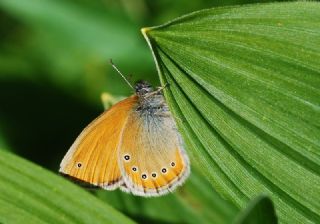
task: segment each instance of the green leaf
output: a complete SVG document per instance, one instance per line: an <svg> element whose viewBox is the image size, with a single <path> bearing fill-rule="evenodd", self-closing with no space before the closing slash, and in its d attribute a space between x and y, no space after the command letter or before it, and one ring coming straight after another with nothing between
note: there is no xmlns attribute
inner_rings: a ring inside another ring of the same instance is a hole
<svg viewBox="0 0 320 224"><path fill-rule="evenodd" d="M169 105L175 116L194 164L198 165L214 187L238 207L244 207L250 198L265 192L272 197L280 222L293 223L320 222L320 216L320 82L320 4L316 2L292 2L216 8L193 13L158 27L142 29L153 53L162 84L169 83L170 87L164 90Z"/></svg>
<svg viewBox="0 0 320 224"><path fill-rule="evenodd" d="M36 223L134 223L132 221L111 207L97 199L93 196L66 180L44 169L7 152L0 150L0 223Z"/></svg>
<svg viewBox="0 0 320 224"><path fill-rule="evenodd" d="M217 192L213 190L208 182L197 170L192 168L192 174L185 184L177 189L174 193L160 197L152 198L148 198L138 197L118 191L114 192L108 192L102 190L98 192L98 197L106 201L114 206L119 210L138 220L148 220L148 223L186 223L191 224L206 223L211 224L214 219L216 224L230 223L235 217L238 211L230 202L228 202L221 198Z"/></svg>
<svg viewBox="0 0 320 224"><path fill-rule="evenodd" d="M234 223L237 224L257 224L255 223L264 224L275 224L277 223L277 219L272 201L267 196L261 195L251 201L250 202L246 208L238 215Z"/></svg>

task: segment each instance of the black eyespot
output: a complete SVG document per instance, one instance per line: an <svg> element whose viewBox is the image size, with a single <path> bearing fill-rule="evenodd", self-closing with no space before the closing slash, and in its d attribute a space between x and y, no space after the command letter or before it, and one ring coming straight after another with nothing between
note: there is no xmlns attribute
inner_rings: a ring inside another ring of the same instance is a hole
<svg viewBox="0 0 320 224"><path fill-rule="evenodd" d="M82 163L77 163L77 166L79 169L82 165Z"/></svg>
<svg viewBox="0 0 320 224"><path fill-rule="evenodd" d="M124 159L128 161L130 158L130 156L129 155L126 155L125 154Z"/></svg>
<svg viewBox="0 0 320 224"><path fill-rule="evenodd" d="M171 162L171 166L174 167L175 165L175 163L173 162Z"/></svg>
<svg viewBox="0 0 320 224"><path fill-rule="evenodd" d="M142 176L142 179L146 179L147 177L147 175L146 174L142 174L141 178Z"/></svg>
<svg viewBox="0 0 320 224"><path fill-rule="evenodd" d="M152 177L156 178L155 177L158 175L156 173L152 173Z"/></svg>
<svg viewBox="0 0 320 224"><path fill-rule="evenodd" d="M166 167L165 169L164 167L161 171L163 172L161 173L166 173L167 171Z"/></svg>
<svg viewBox="0 0 320 224"><path fill-rule="evenodd" d="M132 169L135 173L137 170L137 168L136 167L132 167Z"/></svg>

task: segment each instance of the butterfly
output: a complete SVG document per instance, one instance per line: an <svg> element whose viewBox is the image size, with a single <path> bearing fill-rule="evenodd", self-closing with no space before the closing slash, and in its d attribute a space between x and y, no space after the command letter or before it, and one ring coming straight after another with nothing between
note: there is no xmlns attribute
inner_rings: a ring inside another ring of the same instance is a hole
<svg viewBox="0 0 320 224"><path fill-rule="evenodd" d="M184 149L184 143L179 133L175 122L164 99L161 88L154 90L150 84L145 81L140 81L133 87L125 78L115 65L111 62L113 66L131 87L135 89L135 94L119 102L103 113L93 121L83 130L64 157L60 165L60 172L65 175L82 182L108 190L112 190L119 188L124 191L135 195L148 197L164 195L175 190L177 186L182 185L189 175L190 171L190 166L189 159Z"/></svg>

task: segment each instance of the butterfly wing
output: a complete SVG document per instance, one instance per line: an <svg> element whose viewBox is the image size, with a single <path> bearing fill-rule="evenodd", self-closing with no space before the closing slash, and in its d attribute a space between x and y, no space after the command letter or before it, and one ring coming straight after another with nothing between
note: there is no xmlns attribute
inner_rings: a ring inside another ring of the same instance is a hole
<svg viewBox="0 0 320 224"><path fill-rule="evenodd" d="M121 189L127 192L129 191L136 195L145 196L157 196L165 194L172 191L186 179L190 171L189 164L189 160L183 148L182 140L176 128L176 126L171 116L161 115L143 115L134 110L129 117L125 128L122 135L119 151L119 164L124 180Z"/></svg>
<svg viewBox="0 0 320 224"><path fill-rule="evenodd" d="M130 112L137 101L137 96L132 96L116 104L101 115L85 128L71 147L63 159L60 165L60 172L80 181L84 182L107 189L113 189L119 186L123 182L120 170L118 164L118 155L117 150L121 135Z"/></svg>

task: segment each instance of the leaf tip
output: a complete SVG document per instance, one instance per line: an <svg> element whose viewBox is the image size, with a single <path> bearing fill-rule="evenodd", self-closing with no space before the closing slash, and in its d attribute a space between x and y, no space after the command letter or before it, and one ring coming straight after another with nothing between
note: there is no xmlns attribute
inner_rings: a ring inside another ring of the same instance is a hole
<svg viewBox="0 0 320 224"><path fill-rule="evenodd" d="M147 33L152 29L149 27L143 27L145 28L141 28L141 32L146 40L148 40L148 36Z"/></svg>
<svg viewBox="0 0 320 224"><path fill-rule="evenodd" d="M141 31L143 35L146 35L147 33L150 29L149 27L143 27L145 28L141 28Z"/></svg>

